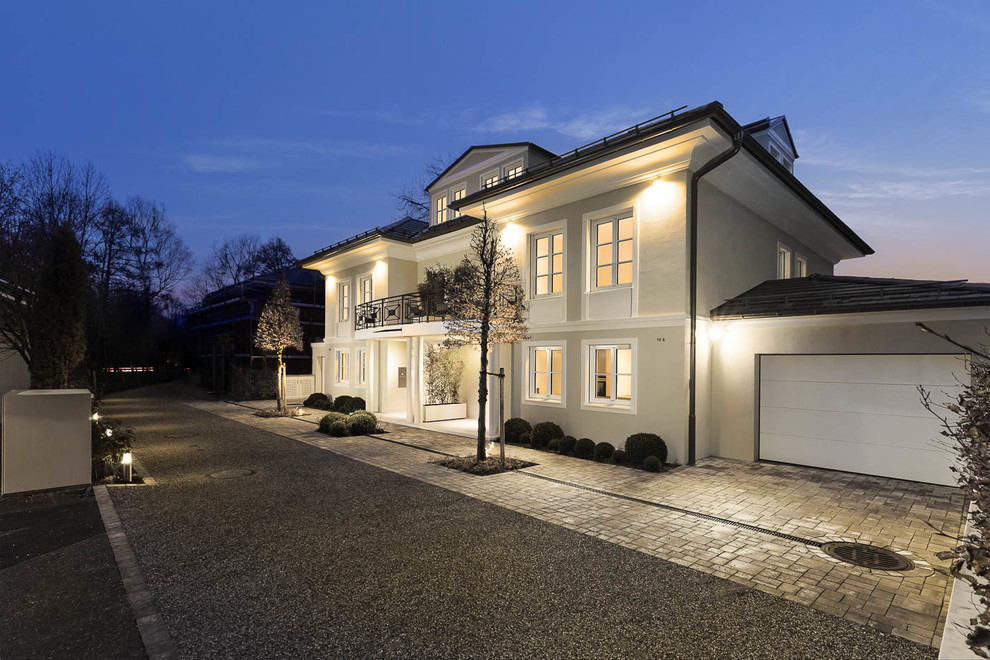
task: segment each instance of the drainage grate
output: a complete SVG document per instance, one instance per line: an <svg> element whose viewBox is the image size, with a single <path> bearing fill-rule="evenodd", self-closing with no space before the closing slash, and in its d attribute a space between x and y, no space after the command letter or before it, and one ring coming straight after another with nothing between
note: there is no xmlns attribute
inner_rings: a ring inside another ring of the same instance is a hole
<svg viewBox="0 0 990 660"><path fill-rule="evenodd" d="M822 550L832 557L851 564L865 568L890 571L907 571L914 568L914 563L908 558L898 553L888 549L864 544L848 542L830 542L822 545Z"/></svg>
<svg viewBox="0 0 990 660"><path fill-rule="evenodd" d="M209 477L215 479L230 479L248 476L255 474L254 470L246 469L230 469L210 474Z"/></svg>

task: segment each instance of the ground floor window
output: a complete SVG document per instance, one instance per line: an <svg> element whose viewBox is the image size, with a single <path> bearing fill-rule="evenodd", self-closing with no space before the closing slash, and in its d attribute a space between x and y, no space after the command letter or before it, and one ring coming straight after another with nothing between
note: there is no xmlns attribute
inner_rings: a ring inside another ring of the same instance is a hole
<svg viewBox="0 0 990 660"><path fill-rule="evenodd" d="M335 352L336 358L336 382L339 384L344 384L349 382L349 353L345 350L339 350Z"/></svg>
<svg viewBox="0 0 990 660"><path fill-rule="evenodd" d="M563 389L563 350L561 346L535 346L530 349L530 398L553 401L561 401Z"/></svg>
<svg viewBox="0 0 990 660"><path fill-rule="evenodd" d="M357 380L358 385L367 385L367 349L358 349L356 358Z"/></svg>
<svg viewBox="0 0 990 660"><path fill-rule="evenodd" d="M590 371L590 402L595 403L630 405L633 397L633 352L631 344L611 344L607 345L591 345L589 357Z"/></svg>

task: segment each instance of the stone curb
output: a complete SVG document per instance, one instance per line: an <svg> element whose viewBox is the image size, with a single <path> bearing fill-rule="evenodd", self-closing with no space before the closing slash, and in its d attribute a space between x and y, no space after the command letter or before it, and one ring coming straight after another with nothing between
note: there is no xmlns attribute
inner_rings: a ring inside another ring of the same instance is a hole
<svg viewBox="0 0 990 660"><path fill-rule="evenodd" d="M106 486L101 485L94 488L94 492L128 600L131 606L149 660L168 660L179 657L170 635L154 603L150 588L146 583L135 555L129 543Z"/></svg>

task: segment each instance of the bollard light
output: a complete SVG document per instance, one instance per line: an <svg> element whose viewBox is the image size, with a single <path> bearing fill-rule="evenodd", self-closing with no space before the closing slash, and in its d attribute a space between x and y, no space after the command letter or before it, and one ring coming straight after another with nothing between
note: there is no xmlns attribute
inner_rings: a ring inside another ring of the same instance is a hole
<svg viewBox="0 0 990 660"><path fill-rule="evenodd" d="M124 479L125 483L130 483L132 480L132 464L133 460L131 452L125 452L120 460L123 467Z"/></svg>
<svg viewBox="0 0 990 660"><path fill-rule="evenodd" d="M99 421L100 416L98 412L94 412L91 417L91 420L95 422Z"/></svg>

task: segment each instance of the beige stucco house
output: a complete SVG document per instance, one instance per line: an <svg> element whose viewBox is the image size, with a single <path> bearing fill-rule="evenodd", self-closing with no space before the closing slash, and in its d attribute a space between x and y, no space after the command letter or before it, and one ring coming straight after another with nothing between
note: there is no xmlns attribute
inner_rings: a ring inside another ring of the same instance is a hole
<svg viewBox="0 0 990 660"><path fill-rule="evenodd" d="M326 338L312 347L317 390L364 397L369 408L404 423L424 424L423 357L427 344L444 340L443 317L418 297L416 287L431 264L457 264L468 248L472 227L484 213L496 220L519 262L527 297L531 339L492 350L492 366L507 371L507 413L535 422L552 419L571 434L621 446L628 435L641 431L659 432L670 448L670 460L688 464L708 454L748 460L773 460L937 483L951 483L946 450L934 444L938 427L918 402L917 384L952 392L966 372L959 350L914 325L921 320L961 341L978 343L990 319L990 286L832 277L837 262L867 256L874 251L793 175L797 152L783 116L742 126L716 102L693 110L665 115L559 156L528 142L473 146L427 187L432 205L429 223L408 219L364 232L319 251L301 263L326 275ZM461 394L468 417L476 416L477 352L461 348L465 368ZM496 420L497 393L489 404L490 420Z"/></svg>

